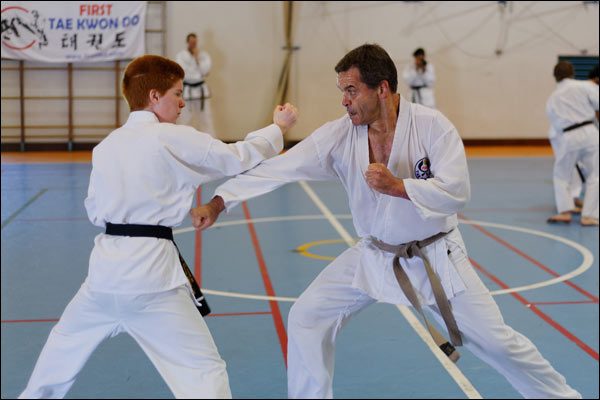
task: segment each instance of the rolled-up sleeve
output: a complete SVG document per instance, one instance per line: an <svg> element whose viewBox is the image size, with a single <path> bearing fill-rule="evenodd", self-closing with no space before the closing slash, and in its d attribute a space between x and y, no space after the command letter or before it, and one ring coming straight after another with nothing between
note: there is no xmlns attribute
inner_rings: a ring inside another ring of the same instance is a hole
<svg viewBox="0 0 600 400"><path fill-rule="evenodd" d="M469 177L464 147L456 129L452 126L433 143L429 155L433 177L426 180L420 179L405 179L404 183L407 194L416 207L418 213L424 219L447 217L456 213L465 207L470 198L470 188Z"/></svg>

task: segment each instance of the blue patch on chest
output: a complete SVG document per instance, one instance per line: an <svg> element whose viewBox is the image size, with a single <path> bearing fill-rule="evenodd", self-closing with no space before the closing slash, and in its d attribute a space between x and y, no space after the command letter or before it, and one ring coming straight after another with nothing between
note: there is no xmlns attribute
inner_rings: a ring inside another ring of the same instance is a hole
<svg viewBox="0 0 600 400"><path fill-rule="evenodd" d="M430 160L426 157L425 157L421 159L415 164L414 170L415 176L417 179L425 179L425 180L433 177L432 173L431 172L431 165Z"/></svg>

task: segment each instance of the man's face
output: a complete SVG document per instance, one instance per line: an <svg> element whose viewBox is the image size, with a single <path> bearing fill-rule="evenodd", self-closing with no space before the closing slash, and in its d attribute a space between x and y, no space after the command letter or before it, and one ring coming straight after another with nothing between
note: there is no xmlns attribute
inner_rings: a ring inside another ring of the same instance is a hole
<svg viewBox="0 0 600 400"><path fill-rule="evenodd" d="M179 80L153 103L152 110L158 118L160 122L164 122L175 123L181 112L181 109L185 107L185 103L182 97L183 87L182 80Z"/></svg>
<svg viewBox="0 0 600 400"><path fill-rule="evenodd" d="M190 37L187 43L188 47L189 52L190 51L194 50L197 46L197 37L192 37L194 36Z"/></svg>
<svg viewBox="0 0 600 400"><path fill-rule="evenodd" d="M422 67L424 64L425 56L423 55L416 55L418 56L414 56L415 61L415 65L418 67Z"/></svg>
<svg viewBox="0 0 600 400"><path fill-rule="evenodd" d="M366 84L361 81L359 68L353 67L346 71L338 73L337 82L337 86L343 94L342 103L351 119L353 125L363 125L373 123L379 116L379 100L376 89L370 89Z"/></svg>

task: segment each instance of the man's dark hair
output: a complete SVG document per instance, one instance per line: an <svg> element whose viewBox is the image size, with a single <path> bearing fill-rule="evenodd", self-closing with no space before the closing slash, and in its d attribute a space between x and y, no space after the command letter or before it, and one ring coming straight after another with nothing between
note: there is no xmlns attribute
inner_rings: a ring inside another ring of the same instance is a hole
<svg viewBox="0 0 600 400"><path fill-rule="evenodd" d="M335 67L336 73L345 72L354 67L359 70L361 81L365 83L369 88L374 89L384 80L388 82L391 92L396 94L397 88L397 71L393 61L385 50L377 44L365 44L354 49L348 53L339 61Z"/></svg>
<svg viewBox="0 0 600 400"><path fill-rule="evenodd" d="M566 78L572 78L574 75L574 69L573 65L569 62L564 60L558 62L554 68L553 74L557 82L559 82Z"/></svg>
<svg viewBox="0 0 600 400"><path fill-rule="evenodd" d="M190 38L197 38L197 35L194 33L189 33L186 37L186 43L189 42Z"/></svg>
<svg viewBox="0 0 600 400"><path fill-rule="evenodd" d="M421 56L425 56L425 52L423 48L417 48L413 53L413 57Z"/></svg>
<svg viewBox="0 0 600 400"><path fill-rule="evenodd" d="M593 68L592 68L588 74L588 79L598 79L599 77L599 66L598 64Z"/></svg>

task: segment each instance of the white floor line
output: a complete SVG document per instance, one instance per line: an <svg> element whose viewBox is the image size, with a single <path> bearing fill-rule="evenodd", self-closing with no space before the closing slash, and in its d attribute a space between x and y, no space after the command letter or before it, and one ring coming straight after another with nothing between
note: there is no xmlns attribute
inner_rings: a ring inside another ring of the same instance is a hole
<svg viewBox="0 0 600 400"><path fill-rule="evenodd" d="M488 222L475 220L466 220L458 219L461 224L485 226L524 233L556 241L571 247L578 251L582 256L582 261L580 265L571 271L551 279L516 287L506 289L496 290L490 292L493 296L542 288L572 279L588 270L594 264L594 257L592 252L588 249L580 244L566 238L541 231L509 225ZM265 223L285 221L296 221L317 220L328 219L325 215L320 214L318 215L300 215L256 218L248 220L246 219L234 220L215 223L210 229L252 223ZM213 291L215 295L234 297L263 300L290 301L294 301L296 298L286 297L276 297L253 295L238 294L235 292ZM174 229L173 234L179 234L194 231L194 227ZM351 215L347 214L333 214L334 220L347 219L352 219ZM348 239L345 237L344 241L348 244ZM317 197L316 201L321 201Z"/></svg>
<svg viewBox="0 0 600 400"><path fill-rule="evenodd" d="M400 312L415 331L428 346L432 352L469 399L481 399L482 397L458 367L440 350L421 323L415 316L412 311L405 306L397 306ZM299 184L346 243L350 246L355 245L351 236L307 183L301 180Z"/></svg>

